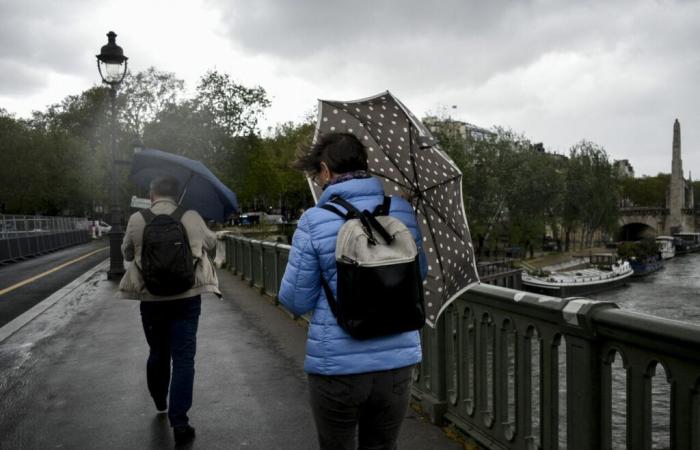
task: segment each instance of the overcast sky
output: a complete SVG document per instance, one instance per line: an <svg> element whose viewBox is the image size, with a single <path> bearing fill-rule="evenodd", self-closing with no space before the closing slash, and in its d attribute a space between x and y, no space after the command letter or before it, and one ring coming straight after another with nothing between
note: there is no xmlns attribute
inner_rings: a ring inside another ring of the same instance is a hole
<svg viewBox="0 0 700 450"><path fill-rule="evenodd" d="M700 175L700 1L509 1L325 0L121 0L0 0L0 107L23 117L99 82L94 56L106 41L105 32L114 30L135 72L151 66L173 72L192 89L204 71L214 68L227 72L243 84L263 86L274 101L264 124L300 120L312 111L318 98L347 100L364 97L389 89L419 116L442 113L486 128L496 125L512 128L553 151L565 154L570 146L584 138L604 146L613 159L629 159L638 175L670 172L673 119L681 121L684 170Z"/></svg>

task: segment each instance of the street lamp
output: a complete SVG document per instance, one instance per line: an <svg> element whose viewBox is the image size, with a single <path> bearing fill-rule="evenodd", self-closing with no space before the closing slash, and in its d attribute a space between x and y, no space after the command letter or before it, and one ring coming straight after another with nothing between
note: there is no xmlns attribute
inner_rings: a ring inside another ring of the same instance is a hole
<svg viewBox="0 0 700 450"><path fill-rule="evenodd" d="M116 161L116 93L119 85L125 77L127 69L127 59L121 47L116 44L116 33L112 31L107 33L108 43L101 48L100 54L96 55L98 70L103 82L110 86L111 126L111 156L112 162L110 187L111 207L111 229L109 233L110 245L110 268L108 274L109 280L119 280L125 272L121 250L121 244L124 233L121 223L122 217L118 196Z"/></svg>

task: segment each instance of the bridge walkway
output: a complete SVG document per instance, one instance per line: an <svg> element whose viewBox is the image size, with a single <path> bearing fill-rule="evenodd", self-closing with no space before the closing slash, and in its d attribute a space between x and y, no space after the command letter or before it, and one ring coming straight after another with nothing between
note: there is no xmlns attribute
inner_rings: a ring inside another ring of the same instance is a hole
<svg viewBox="0 0 700 450"><path fill-rule="evenodd" d="M156 412L146 388L145 367L147 349L140 322L138 302L114 299L116 285L106 280L105 263L63 292L54 305L0 342L0 449L60 448L67 449L162 449L174 446L167 418ZM302 369L306 331L284 312L228 271L220 270L219 274L224 300L208 297L203 300L198 339L194 402L190 415L192 424L197 428L197 437L190 448L213 449L317 449L313 420L307 401L306 377ZM462 445L448 438L442 430L410 410L402 430L399 449L462 449Z"/></svg>

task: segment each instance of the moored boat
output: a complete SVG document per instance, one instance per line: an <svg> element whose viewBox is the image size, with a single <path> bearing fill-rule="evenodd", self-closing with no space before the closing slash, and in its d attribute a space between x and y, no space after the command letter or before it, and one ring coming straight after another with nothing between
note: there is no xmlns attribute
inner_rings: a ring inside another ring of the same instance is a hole
<svg viewBox="0 0 700 450"><path fill-rule="evenodd" d="M523 290L558 297L582 296L602 291L625 284L634 272L629 263L625 261L613 264L610 270L603 270L596 268L590 268L571 271L552 272L546 275L541 276L522 273L522 279Z"/></svg>
<svg viewBox="0 0 700 450"><path fill-rule="evenodd" d="M675 245L676 255L679 255L694 252L700 250L700 233L692 232L682 232L680 233L674 233L673 236L675 238Z"/></svg>
<svg viewBox="0 0 700 450"><path fill-rule="evenodd" d="M674 241L674 237L670 236L656 236L655 240L658 246L662 259L669 259L674 257L676 253L675 248Z"/></svg>
<svg viewBox="0 0 700 450"><path fill-rule="evenodd" d="M663 267L663 261L661 256L657 255L644 258L633 258L629 260L630 265L633 270L633 277L640 277L648 275L659 270Z"/></svg>

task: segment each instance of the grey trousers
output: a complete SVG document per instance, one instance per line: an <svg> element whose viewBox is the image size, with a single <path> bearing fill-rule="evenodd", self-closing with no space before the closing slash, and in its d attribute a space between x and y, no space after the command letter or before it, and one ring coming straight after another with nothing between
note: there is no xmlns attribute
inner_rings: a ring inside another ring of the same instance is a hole
<svg viewBox="0 0 700 450"><path fill-rule="evenodd" d="M311 405L316 425L321 450L394 450L402 423L409 405L413 365L392 370L348 375L327 376L312 374L308 375Z"/></svg>

